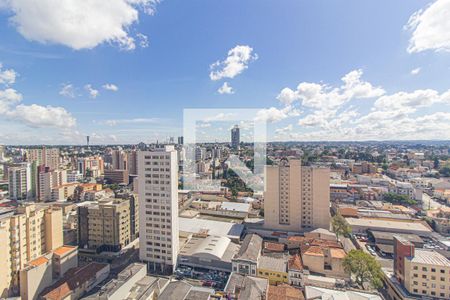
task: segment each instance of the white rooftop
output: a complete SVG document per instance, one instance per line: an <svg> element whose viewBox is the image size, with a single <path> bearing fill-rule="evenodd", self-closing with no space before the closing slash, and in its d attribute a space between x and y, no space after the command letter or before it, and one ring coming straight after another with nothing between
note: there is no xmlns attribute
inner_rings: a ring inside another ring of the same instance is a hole
<svg viewBox="0 0 450 300"><path fill-rule="evenodd" d="M193 233L200 233L206 230L208 235L213 235L227 237L231 239L239 239L244 229L244 225L228 222L217 221L213 220L209 220L197 218L187 218L179 217L179 230L181 231Z"/></svg>
<svg viewBox="0 0 450 300"><path fill-rule="evenodd" d="M308 300L312 299L333 300L383 300L379 295L367 293L352 291L345 291L337 290L322 288L311 286L305 286L305 299Z"/></svg>

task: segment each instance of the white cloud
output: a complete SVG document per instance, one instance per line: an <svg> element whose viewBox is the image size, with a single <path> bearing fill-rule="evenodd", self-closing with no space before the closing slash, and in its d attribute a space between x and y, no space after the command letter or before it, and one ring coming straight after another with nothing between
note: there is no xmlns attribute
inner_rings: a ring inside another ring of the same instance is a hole
<svg viewBox="0 0 450 300"><path fill-rule="evenodd" d="M411 75L418 75L420 73L421 69L419 66L418 68L416 68L412 70L411 70L410 74L411 72Z"/></svg>
<svg viewBox="0 0 450 300"><path fill-rule="evenodd" d="M102 87L106 90L114 91L114 92L118 91L119 88L114 84L108 83L106 85L105 83Z"/></svg>
<svg viewBox="0 0 450 300"><path fill-rule="evenodd" d="M224 82L222 86L218 89L218 92L221 94L234 94L234 89L227 83L229 82Z"/></svg>
<svg viewBox="0 0 450 300"><path fill-rule="evenodd" d="M210 65L211 72L210 73L210 79L216 81L225 78L233 78L241 73L248 68L248 64L258 58L257 54L253 54L253 48L247 45L238 45L228 51L228 55L226 59L222 61L218 61Z"/></svg>
<svg viewBox="0 0 450 300"><path fill-rule="evenodd" d="M88 93L90 98L94 99L99 95L99 91L97 89L93 88L91 84L86 84L84 87L84 88Z"/></svg>
<svg viewBox="0 0 450 300"><path fill-rule="evenodd" d="M136 49L135 38L130 35L131 28L139 21L139 11L153 15L155 6L160 0L92 0L88 1L72 0L59 1L55 0L42 0L38 1L20 0L0 0L0 8L6 9L12 12L11 23L24 38L42 43L60 44L76 50L93 48L104 43L117 44L121 49L128 50ZM137 36L141 41L143 37Z"/></svg>
<svg viewBox="0 0 450 300"><path fill-rule="evenodd" d="M346 103L353 99L368 99L378 97L384 94L386 92L380 87L374 87L371 83L361 80L363 74L362 70L353 70L341 78L343 85L339 87L334 87L320 83L315 83L303 82L299 84L295 90L288 88L284 88L276 98L285 105L291 104L298 100L300 101L303 106L315 109L326 110L336 110Z"/></svg>
<svg viewBox="0 0 450 300"><path fill-rule="evenodd" d="M0 114L4 113L8 111L12 105L19 103L22 99L22 95L15 90L11 88L8 88L4 90L0 90Z"/></svg>
<svg viewBox="0 0 450 300"><path fill-rule="evenodd" d="M279 135L284 135L289 133L293 131L293 126L294 125L290 124L288 126L281 128L275 130L275 133Z"/></svg>
<svg viewBox="0 0 450 300"><path fill-rule="evenodd" d="M149 45L148 37L145 35L141 33L137 33L136 36L138 39L139 44L141 48L147 48Z"/></svg>
<svg viewBox="0 0 450 300"><path fill-rule="evenodd" d="M45 127L68 128L76 126L76 119L67 111L63 107L44 106L36 105L38 104L26 105L21 104L5 114L10 118L24 123L32 127Z"/></svg>
<svg viewBox="0 0 450 300"><path fill-rule="evenodd" d="M2 65L0 62L0 84L11 85L15 83L16 78L18 74L12 69L8 69L2 70Z"/></svg>
<svg viewBox="0 0 450 300"><path fill-rule="evenodd" d="M438 0L428 6L414 13L410 18L405 28L411 31L412 35L409 42L408 51L410 53L416 53L428 50L441 51L450 52L450 0Z"/></svg>
<svg viewBox="0 0 450 300"><path fill-rule="evenodd" d="M71 98L75 98L76 97L75 90L75 86L74 88L73 84L63 84L61 90L60 89L59 94L65 97Z"/></svg>
<svg viewBox="0 0 450 300"><path fill-rule="evenodd" d="M280 109L273 107L271 107L267 109L262 109L258 111L256 116L255 119L257 121L262 121L272 123L280 121L289 117L299 116L301 113L299 110L291 106L287 106L281 109Z"/></svg>
<svg viewBox="0 0 450 300"><path fill-rule="evenodd" d="M156 123L161 122L161 119L157 118L134 118L130 119L111 119L97 122L99 123L99 124L111 126L115 126L121 124L135 124L152 123Z"/></svg>

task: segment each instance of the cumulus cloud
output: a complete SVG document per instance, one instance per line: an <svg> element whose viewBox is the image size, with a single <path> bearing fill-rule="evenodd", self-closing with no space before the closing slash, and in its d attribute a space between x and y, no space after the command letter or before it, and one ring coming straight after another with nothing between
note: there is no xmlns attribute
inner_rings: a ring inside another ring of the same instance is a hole
<svg viewBox="0 0 450 300"><path fill-rule="evenodd" d="M97 89L93 88L91 84L86 84L84 87L85 89L88 93L90 98L94 99L99 95L99 91Z"/></svg>
<svg viewBox="0 0 450 300"><path fill-rule="evenodd" d="M32 127L47 127L68 128L76 126L76 119L68 112L64 108L60 107L46 106L36 105L38 104L26 105L20 104L11 111L7 112L7 116L13 119L24 123Z"/></svg>
<svg viewBox="0 0 450 300"><path fill-rule="evenodd" d="M222 61L218 61L210 65L211 72L210 73L210 79L216 81L225 78L233 78L241 73L248 68L248 64L252 61L256 60L259 56L255 53L253 53L253 48L247 45L238 45L228 51L228 55L226 59Z"/></svg>
<svg viewBox="0 0 450 300"><path fill-rule="evenodd" d="M229 82L224 82L222 86L218 89L218 92L221 94L234 94L234 89L227 83Z"/></svg>
<svg viewBox="0 0 450 300"><path fill-rule="evenodd" d="M405 28L412 33L407 50L410 53L416 53L428 50L440 51L445 52L450 52L450 0L438 0L428 6L414 13L410 18Z"/></svg>
<svg viewBox="0 0 450 300"><path fill-rule="evenodd" d="M121 124L135 124L152 123L156 123L161 122L161 119L159 118L133 118L129 119L111 119L97 122L99 123L99 124L111 126L115 126Z"/></svg>
<svg viewBox="0 0 450 300"><path fill-rule="evenodd" d="M3 70L3 67L1 63L0 64L0 84L3 84L10 85L14 84L17 76L17 73L12 69L7 69Z"/></svg>
<svg viewBox="0 0 450 300"><path fill-rule="evenodd" d="M114 84L106 83L108 84L104 84L102 87L106 90L114 91L114 92L118 91L118 87Z"/></svg>
<svg viewBox="0 0 450 300"><path fill-rule="evenodd" d="M74 127L76 124L76 119L67 111L63 107L43 106L36 104L26 105L21 103L23 96L17 91L9 86L15 82L16 71L9 69L11 70L7 70L9 75L2 77L3 81L0 83L7 87L4 90L0 89L0 117L4 117L7 119L20 122L20 123L25 124L31 127L45 127L68 128Z"/></svg>
<svg viewBox="0 0 450 300"><path fill-rule="evenodd" d="M257 121L262 121L272 123L280 121L289 117L299 116L301 113L299 110L291 106L286 106L286 107L279 109L280 108L271 107L267 109L262 109L257 112L255 119Z"/></svg>
<svg viewBox="0 0 450 300"><path fill-rule="evenodd" d="M30 1L26 0L0 0L0 9L6 9L13 13L10 21L20 34L28 40L35 41L42 43L60 44L76 50L93 48L104 43L114 44L125 50L133 50L136 46L135 38L130 33L133 26L139 21L139 11L153 15L155 6L160 0L92 0L88 1L70 0L63 1L51 0ZM142 34L137 37L141 45L145 45Z"/></svg>
<svg viewBox="0 0 450 300"><path fill-rule="evenodd" d="M141 48L147 48L149 45L148 37L145 35L141 33L137 33L136 36L138 39L139 44Z"/></svg>
<svg viewBox="0 0 450 300"><path fill-rule="evenodd" d="M69 84L62 84L62 87L60 91L59 90L59 94L65 97L71 98L75 98L76 96L75 92L75 88L73 84L67 83Z"/></svg>

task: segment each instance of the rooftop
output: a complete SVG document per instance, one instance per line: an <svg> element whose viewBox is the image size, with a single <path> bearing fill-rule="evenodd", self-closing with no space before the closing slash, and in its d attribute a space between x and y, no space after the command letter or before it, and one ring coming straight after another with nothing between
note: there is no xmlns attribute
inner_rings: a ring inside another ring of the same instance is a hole
<svg viewBox="0 0 450 300"><path fill-rule="evenodd" d="M44 264L48 262L50 260L43 256L42 256L40 257L39 257L29 262L28 265L31 265L36 267Z"/></svg>
<svg viewBox="0 0 450 300"><path fill-rule="evenodd" d="M330 248L330 254L332 258L338 258L340 259L345 258L346 254L344 250L343 249L335 248Z"/></svg>
<svg viewBox="0 0 450 300"><path fill-rule="evenodd" d="M53 251L56 255L63 256L67 254L76 250L78 248L75 246L71 246L65 245L58 248Z"/></svg>
<svg viewBox="0 0 450 300"><path fill-rule="evenodd" d="M289 270L293 270L302 271L303 269L303 265L301 259L301 257L297 254L295 254L290 257L288 261L288 266Z"/></svg>
<svg viewBox="0 0 450 300"><path fill-rule="evenodd" d="M262 246L262 242L263 240L259 235L255 234L247 234L244 239L240 249L238 253L235 258L236 259L255 261L255 263L260 254Z"/></svg>
<svg viewBox="0 0 450 300"><path fill-rule="evenodd" d="M233 272L230 276L224 291L229 294L234 294L239 293L239 299L253 300L257 300L264 299L269 285L268 280L264 278L260 278L249 276L244 276Z"/></svg>
<svg viewBox="0 0 450 300"><path fill-rule="evenodd" d="M300 289L295 288L287 284L282 284L277 286L273 285L269 285L268 294L268 295L267 299L288 300L301 300L305 299Z"/></svg>
<svg viewBox="0 0 450 300"><path fill-rule="evenodd" d="M266 256L261 256L259 260L258 268L261 269L273 271L278 272L287 272L287 260L284 258L278 258Z"/></svg>
<svg viewBox="0 0 450 300"><path fill-rule="evenodd" d="M226 222L210 220L198 218L187 218L179 217L179 225L180 231L195 233L205 232L209 235L223 236L232 239L239 239L244 229L244 225L230 222Z"/></svg>
<svg viewBox="0 0 450 300"><path fill-rule="evenodd" d="M437 265L450 267L450 261L445 257L441 254L433 250L417 249L415 249L415 252L414 257L410 258L411 262L421 264Z"/></svg>
<svg viewBox="0 0 450 300"><path fill-rule="evenodd" d="M324 299L322 300L328 299L351 300L384 300L379 295L348 290L348 291L337 290L322 288L311 286L305 286L305 299L309 300L312 299Z"/></svg>
<svg viewBox="0 0 450 300"><path fill-rule="evenodd" d="M432 231L430 228L419 222L394 221L377 219L365 218L359 218L361 219L353 218L346 218L346 220L350 226L360 226L376 228L391 229L393 230L398 229L406 231L417 231L431 233Z"/></svg>

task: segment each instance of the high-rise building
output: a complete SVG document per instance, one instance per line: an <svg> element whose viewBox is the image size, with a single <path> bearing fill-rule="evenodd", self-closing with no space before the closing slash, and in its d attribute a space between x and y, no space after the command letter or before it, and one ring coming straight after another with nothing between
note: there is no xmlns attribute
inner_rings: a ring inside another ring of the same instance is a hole
<svg viewBox="0 0 450 300"><path fill-rule="evenodd" d="M137 152L136 150L132 150L128 152L127 153L128 171L129 174L132 175L137 175Z"/></svg>
<svg viewBox="0 0 450 300"><path fill-rule="evenodd" d="M394 236L394 271L397 281L411 294L427 298L433 298L450 299L450 261L440 253L434 250L424 249L416 249L413 243L399 236Z"/></svg>
<svg viewBox="0 0 450 300"><path fill-rule="evenodd" d="M238 150L239 149L240 141L240 130L238 126L239 125L235 125L231 130L231 147Z"/></svg>
<svg viewBox="0 0 450 300"><path fill-rule="evenodd" d="M140 229L140 260L147 262L150 270L166 273L172 273L176 265L179 247L178 204L178 171L177 152L173 146L166 146L163 148L159 148L152 151L141 151L138 155L138 165L139 181L138 180L140 214L139 213Z"/></svg>
<svg viewBox="0 0 450 300"><path fill-rule="evenodd" d="M120 169L121 170L126 170L128 167L128 161L127 159L128 157L126 152L122 150L112 150L111 154L112 160L112 169L116 170Z"/></svg>
<svg viewBox="0 0 450 300"><path fill-rule="evenodd" d="M178 145L183 145L184 143L184 141L183 136L179 136L178 139Z"/></svg>
<svg viewBox="0 0 450 300"><path fill-rule="evenodd" d="M300 160L296 159L287 160L283 158L278 165L266 166L265 182L266 186L264 196L264 227L271 229L299 232L319 228L329 229L330 223L330 197L329 192L330 172L328 168L302 166Z"/></svg>
<svg viewBox="0 0 450 300"><path fill-rule="evenodd" d="M98 156L91 156L93 157L88 157L78 158L77 165L78 172L87 177L98 177L104 174L104 162L102 158Z"/></svg>
<svg viewBox="0 0 450 300"><path fill-rule="evenodd" d="M41 201L52 201L52 190L66 183L67 177L66 170L51 170L47 167L38 167L38 185L37 183L38 199Z"/></svg>
<svg viewBox="0 0 450 300"><path fill-rule="evenodd" d="M32 192L33 186L32 182L32 178L31 163L22 163L20 165L8 168L9 193L9 198L13 200L31 200L33 197Z"/></svg>
<svg viewBox="0 0 450 300"><path fill-rule="evenodd" d="M51 169L57 169L59 168L59 164L60 154L59 148L48 148L44 146L43 147L30 149L27 151L28 157L27 155L27 159L30 163L35 162L36 162L38 166L43 165L50 168Z"/></svg>
<svg viewBox="0 0 450 300"><path fill-rule="evenodd" d="M29 262L52 250L62 246L63 242L63 233L62 208L51 207L39 208L32 204L18 207L16 211L9 214L4 214L0 216L0 237L2 237L0 244L0 252L2 259L2 270L0 273L0 298L18 292L19 278L19 272Z"/></svg>
<svg viewBox="0 0 450 300"><path fill-rule="evenodd" d="M130 212L131 205L129 200L112 198L110 199L105 199L94 204L90 203L85 205L78 206L78 239L79 247L93 249L100 251L119 251L131 242L131 232L130 227L131 223Z"/></svg>

